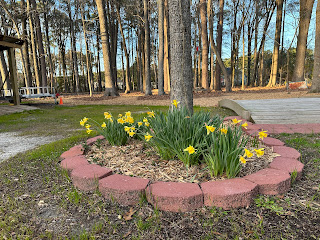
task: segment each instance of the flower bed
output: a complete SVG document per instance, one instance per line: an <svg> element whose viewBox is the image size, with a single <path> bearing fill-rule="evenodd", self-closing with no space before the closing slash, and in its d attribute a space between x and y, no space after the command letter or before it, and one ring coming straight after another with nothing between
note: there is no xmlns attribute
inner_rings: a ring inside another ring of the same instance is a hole
<svg viewBox="0 0 320 240"><path fill-rule="evenodd" d="M145 193L148 201L162 210L173 211L189 211L204 205L222 207L226 209L233 207L244 207L249 205L257 193L270 194L282 194L290 188L290 173L300 177L303 166L297 159L300 157L298 152L289 148L284 152L284 147L278 147L278 155L273 162L289 161L293 168L279 164L274 164L273 168L240 172L248 166L259 161L252 159L268 159L260 165L265 168L276 155L272 151L275 145L284 145L279 141L274 141L266 136L266 131L257 131L258 135L254 137L249 137L241 132L249 125L237 117L231 120L223 121L217 117L211 118L209 114L195 114L191 116L184 110L174 109L165 115L160 113L148 112L148 116L136 122L129 112L115 120L110 113L105 113L106 123L95 124L111 145L122 145L130 141L135 144L120 147L115 151L106 151L102 150L97 154L105 158L91 157L84 163L82 152L72 150L74 159L70 160L70 154L65 153L63 157L69 155L60 165L69 170L74 183L78 188L88 191L93 190L97 187L106 198L115 200L122 204L137 204ZM151 165L144 161L147 157L143 144L147 144L162 157L150 158ZM119 161L118 150L124 152L128 151L131 161ZM88 142L91 146L95 142L95 149L103 149L100 137ZM86 117L79 123L86 127L88 134L92 128ZM102 167L96 164L88 164L92 162L100 163L108 159L108 168ZM269 147L258 141L259 136L262 141L267 140ZM141 165L137 166L133 159L138 158ZM166 176L168 171L176 173L170 176ZM176 108L177 102L172 102ZM160 160L165 158L174 160ZM244 177L233 178L240 175ZM154 175L149 173L158 172ZM288 158L284 155L288 153ZM101 167L103 171L98 171ZM112 149L116 148L108 146Z"/></svg>

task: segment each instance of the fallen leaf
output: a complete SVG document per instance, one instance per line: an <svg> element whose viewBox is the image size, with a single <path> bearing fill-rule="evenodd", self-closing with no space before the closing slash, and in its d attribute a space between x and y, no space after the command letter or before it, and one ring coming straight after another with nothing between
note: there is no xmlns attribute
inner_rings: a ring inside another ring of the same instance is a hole
<svg viewBox="0 0 320 240"><path fill-rule="evenodd" d="M123 234L123 238L125 238L129 236L132 232L130 231L128 232L124 235Z"/></svg>
<svg viewBox="0 0 320 240"><path fill-rule="evenodd" d="M123 215L123 219L126 221L127 221L131 220L133 215L133 214L137 211L132 208L130 208L130 210L126 213Z"/></svg>

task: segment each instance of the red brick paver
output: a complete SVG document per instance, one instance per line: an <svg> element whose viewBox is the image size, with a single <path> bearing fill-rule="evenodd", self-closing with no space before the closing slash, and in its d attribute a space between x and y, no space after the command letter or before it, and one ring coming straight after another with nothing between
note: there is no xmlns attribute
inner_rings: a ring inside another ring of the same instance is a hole
<svg viewBox="0 0 320 240"><path fill-rule="evenodd" d="M192 183L168 182L157 182L152 184L147 188L146 192L147 198L150 203L156 207L161 210L175 212L184 212L191 211L198 208L203 206L203 194L198 184Z"/></svg>
<svg viewBox="0 0 320 240"><path fill-rule="evenodd" d="M83 149L81 145L77 145L71 148L67 151L61 154L63 155L59 156L63 159L69 157L75 157L73 156L83 155L84 153Z"/></svg>
<svg viewBox="0 0 320 240"><path fill-rule="evenodd" d="M73 182L74 185L81 190L86 191L91 191L95 190L98 186L98 182L99 180L112 174L112 170L95 164L89 164L91 165L86 165L79 167L75 169L71 172L71 178Z"/></svg>
<svg viewBox="0 0 320 240"><path fill-rule="evenodd" d="M256 183L258 186L259 194L274 195L282 194L288 191L290 187L290 177L289 172L281 170L269 168L265 169L263 169L253 174L243 177L247 180Z"/></svg>
<svg viewBox="0 0 320 240"><path fill-rule="evenodd" d="M269 167L272 168L286 171L290 173L291 175L295 170L297 173L296 180L298 180L302 177L302 173L304 166L301 162L295 159L291 158L279 157L275 157L277 158L273 159L272 163L270 163Z"/></svg>
<svg viewBox="0 0 320 240"><path fill-rule="evenodd" d="M284 146L274 146L273 148L273 152L280 154L282 157L289 158L298 159L302 156L301 155L296 149Z"/></svg>
<svg viewBox="0 0 320 240"><path fill-rule="evenodd" d="M145 190L150 180L141 178L133 177L123 175L115 174L99 180L99 189L102 194L106 199L113 200L123 205L133 205L138 204L141 199L145 193Z"/></svg>
<svg viewBox="0 0 320 240"><path fill-rule="evenodd" d="M101 136L95 136L97 137L89 138L86 142L88 146L89 144L89 146L94 144L96 141L100 139L101 140L105 139L105 137L100 135Z"/></svg>
<svg viewBox="0 0 320 240"><path fill-rule="evenodd" d="M258 192L258 185L252 182L246 180L242 178L236 178L232 179L217 181L213 181L202 183L201 186L204 196L204 206L214 206L221 207L224 209L236 208L241 207L246 207L250 205Z"/></svg>
<svg viewBox="0 0 320 240"><path fill-rule="evenodd" d="M86 157L82 155L77 155L79 156L69 157L68 157L61 161L60 166L61 164L61 167L67 170L68 170L69 175L73 169L86 165L89 165L89 163L86 158Z"/></svg>

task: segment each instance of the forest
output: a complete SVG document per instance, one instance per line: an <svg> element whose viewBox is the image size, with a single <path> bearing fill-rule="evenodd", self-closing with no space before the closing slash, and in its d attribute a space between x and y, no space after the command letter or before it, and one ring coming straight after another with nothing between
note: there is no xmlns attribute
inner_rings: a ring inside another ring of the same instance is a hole
<svg viewBox="0 0 320 240"><path fill-rule="evenodd" d="M311 91L320 91L320 24L319 1L309 0L144 0L97 0L93 1L83 0L0 0L0 34L19 38L26 41L22 48L15 50L20 87L41 87L48 86L60 93L87 93L91 96L96 92L103 92L107 96L115 96L122 92L140 91L148 95L152 95L152 89L158 89L157 94L161 95L170 92L172 75L177 71L175 67L177 60L173 56L171 50L176 43L175 26L177 22L176 16L185 16L180 24L190 29L191 37L188 44L184 45L191 54L191 70L188 76L192 82L194 90L231 91L235 88L284 86L290 82L306 81L312 85ZM0 50L1 89L10 89L6 52Z"/></svg>

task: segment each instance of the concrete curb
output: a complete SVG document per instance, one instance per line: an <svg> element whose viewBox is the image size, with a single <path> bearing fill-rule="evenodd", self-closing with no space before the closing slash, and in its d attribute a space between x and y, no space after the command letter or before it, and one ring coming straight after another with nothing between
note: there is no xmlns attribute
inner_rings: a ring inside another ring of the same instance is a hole
<svg viewBox="0 0 320 240"><path fill-rule="evenodd" d="M267 168L250 175L240 178L206 182L200 184L192 183L164 182L158 182L152 183L147 179L126 176L116 174L112 175L112 170L93 164L89 164L83 155L84 153L80 145L71 148L62 154L60 158L64 159L60 164L62 168L67 169L76 187L84 191L92 191L99 187L99 190L106 199L113 200L123 205L134 205L140 202L141 196L145 194L149 203L150 203L160 210L175 212L185 212L194 210L203 206L212 206L221 207L225 209L244 207L248 207L253 201L257 194L278 195L287 192L290 188L291 179L290 174L296 172L296 180L301 179L303 169L304 165L298 160L301 156L299 152L293 148L287 147L278 139L268 137L261 141L268 146L273 147L274 152L281 154ZM276 125L265 124L261 125L248 123L248 129L243 129L249 134L263 130L271 131L273 133L278 133L282 131L289 133L294 133L293 129L285 125ZM87 140L87 145L92 145L99 139L105 139L101 135ZM246 120L238 116L234 116L224 119L226 120L236 118L245 122ZM303 132L302 125L294 127L301 132ZM306 130L311 128L307 124L303 126ZM312 126L320 129L318 125Z"/></svg>

